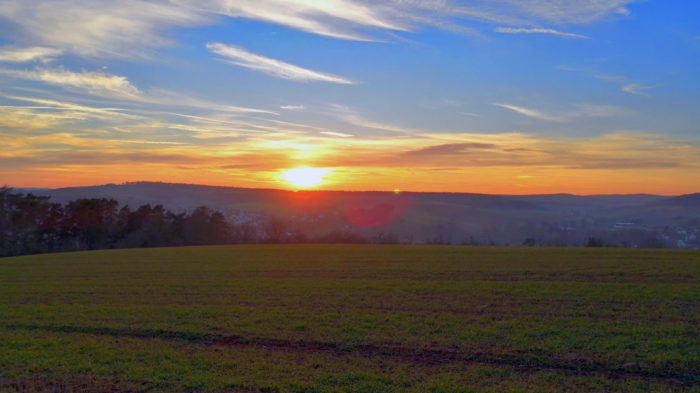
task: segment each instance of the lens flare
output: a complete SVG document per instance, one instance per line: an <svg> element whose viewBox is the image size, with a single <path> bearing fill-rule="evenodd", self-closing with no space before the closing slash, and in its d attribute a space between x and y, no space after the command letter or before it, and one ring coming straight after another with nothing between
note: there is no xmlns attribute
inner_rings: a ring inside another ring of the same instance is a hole
<svg viewBox="0 0 700 393"><path fill-rule="evenodd" d="M290 184L297 187L312 187L320 184L324 181L324 177L330 172L328 170L320 168L296 168L285 171L282 174L283 179Z"/></svg>

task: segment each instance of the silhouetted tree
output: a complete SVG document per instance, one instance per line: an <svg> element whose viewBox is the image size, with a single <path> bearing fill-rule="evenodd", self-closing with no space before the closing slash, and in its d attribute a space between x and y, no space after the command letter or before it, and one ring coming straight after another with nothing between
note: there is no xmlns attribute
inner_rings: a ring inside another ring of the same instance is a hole
<svg viewBox="0 0 700 393"><path fill-rule="evenodd" d="M250 221L245 221L237 225L233 225L231 228L231 241L234 243L253 243L257 241L260 237L258 229L254 223Z"/></svg>
<svg viewBox="0 0 700 393"><path fill-rule="evenodd" d="M113 236L116 229L118 203L114 199L81 199L70 202L66 205L64 223L65 221L65 234L71 237L75 243L75 249L89 249L108 248L112 246L111 242L114 238Z"/></svg>
<svg viewBox="0 0 700 393"><path fill-rule="evenodd" d="M47 197L41 197L30 194L25 195L12 192L8 187L1 187L0 192L0 256L5 256L53 251L58 240L59 235L60 217L62 213L60 206L49 202Z"/></svg>
<svg viewBox="0 0 700 393"><path fill-rule="evenodd" d="M221 213L213 211L209 208L205 206L201 206L194 210L189 216L185 218L183 230L185 243L191 245L222 244L228 242L229 238L229 228L224 217Z"/></svg>
<svg viewBox="0 0 700 393"><path fill-rule="evenodd" d="M286 241L287 230L287 226L285 221L279 218L271 217L264 222L263 228L265 235L265 241L268 243L282 243Z"/></svg>
<svg viewBox="0 0 700 393"><path fill-rule="evenodd" d="M167 210L161 205L144 205L135 210L125 206L120 209L118 203L112 199L79 199L68 203L65 207L49 202L49 198L15 193L8 187L1 187L0 192L0 256L6 256L66 250L86 250L119 247L145 247L178 245L223 244L233 242L231 227L222 214L205 207L198 208L189 215L185 213L176 214ZM257 237L244 226L244 236L248 242L256 241Z"/></svg>

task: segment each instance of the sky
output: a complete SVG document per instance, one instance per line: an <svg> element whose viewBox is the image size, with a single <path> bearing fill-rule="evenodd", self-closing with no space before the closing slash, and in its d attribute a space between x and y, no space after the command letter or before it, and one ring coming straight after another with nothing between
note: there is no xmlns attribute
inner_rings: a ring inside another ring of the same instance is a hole
<svg viewBox="0 0 700 393"><path fill-rule="evenodd" d="M677 195L700 191L700 22L700 2L684 0L256 0L33 0L2 0L0 6L0 183L13 187L65 187L141 181L157 181L243 187L298 189L288 174L294 168L310 168L323 179L309 188L335 190L392 190L505 194L575 193L580 194L647 193Z"/></svg>

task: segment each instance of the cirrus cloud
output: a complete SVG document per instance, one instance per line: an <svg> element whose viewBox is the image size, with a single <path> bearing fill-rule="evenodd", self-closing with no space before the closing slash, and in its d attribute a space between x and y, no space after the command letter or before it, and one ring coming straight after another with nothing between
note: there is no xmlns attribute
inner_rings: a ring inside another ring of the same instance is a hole
<svg viewBox="0 0 700 393"><path fill-rule="evenodd" d="M614 117L624 115L629 112L619 107L607 105L581 104L574 105L573 109L567 110L557 114L551 114L520 106L503 103L493 103L493 105L513 111L521 115L532 118L546 121L557 122L566 122L580 118L599 118Z"/></svg>
<svg viewBox="0 0 700 393"><path fill-rule="evenodd" d="M97 96L120 98L138 98L140 94L139 90L129 82L126 77L108 74L101 72L74 72L66 70L62 68L54 69L48 69L40 68L31 70L0 69L0 74L22 79L37 81L59 86L81 90Z"/></svg>
<svg viewBox="0 0 700 393"><path fill-rule="evenodd" d="M211 22L209 17L167 1L155 2L144 0L120 0L112 1L90 0L39 0L35 1L13 0L0 1L0 20L10 28L5 35L12 35L16 42L43 46L71 52L85 56L112 57L147 57L148 53L143 49L174 45L174 41L165 37L163 31L175 27L191 27Z"/></svg>
<svg viewBox="0 0 700 393"><path fill-rule="evenodd" d="M356 82L331 74L311 70L278 60L252 53L241 47L219 43L208 43L206 46L210 51L222 57L228 63L260 72L282 79L305 82L317 81L344 84L355 84Z"/></svg>
<svg viewBox="0 0 700 393"><path fill-rule="evenodd" d="M62 53L62 50L53 48L43 47L31 47L23 48L9 47L0 47L0 62L21 63L34 61L49 62Z"/></svg>
<svg viewBox="0 0 700 393"><path fill-rule="evenodd" d="M551 29L535 29L534 26L550 23L559 24L587 24L608 18L612 15L624 15L630 13L626 6L637 0L476 0L467 4L446 0L388 0L379 2L363 0L176 0L155 2L146 0L116 0L112 1L90 0L4 0L0 5L0 21L9 28L0 30L0 35L24 45L74 53L84 56L135 58L151 58L150 49L175 45L176 41L167 33L173 29L212 25L222 17L251 19L279 25L314 34L345 40L378 41L390 37L392 32L411 32L426 26L459 33L476 34L470 20L510 26L505 28L529 29L533 32L570 36L577 36Z"/></svg>
<svg viewBox="0 0 700 393"><path fill-rule="evenodd" d="M569 33L556 30L552 29L534 28L517 28L499 27L494 30L495 32L507 34L545 34L558 36L570 38L590 38L583 35L573 33Z"/></svg>

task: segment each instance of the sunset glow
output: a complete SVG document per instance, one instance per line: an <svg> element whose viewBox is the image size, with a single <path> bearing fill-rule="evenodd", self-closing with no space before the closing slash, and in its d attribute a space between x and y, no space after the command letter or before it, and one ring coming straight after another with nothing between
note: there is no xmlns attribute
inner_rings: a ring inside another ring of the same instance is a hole
<svg viewBox="0 0 700 393"><path fill-rule="evenodd" d="M694 106L700 99L699 25L687 15L698 15L695 2L672 4L660 1L493 1L470 3L468 10L459 1L371 2L352 0L338 2L267 0L244 2L213 0L195 8L185 2L106 2L5 0L0 14L0 62L0 182L12 187L64 187L140 181L178 182L253 188L464 192L512 194L570 193L583 194L647 193L674 195L697 192L700 175L700 117ZM665 42L663 55L651 56L653 42Z"/></svg>
<svg viewBox="0 0 700 393"><path fill-rule="evenodd" d="M316 186L320 184L324 181L324 176L328 174L328 170L319 168L296 168L283 172L283 177L285 181L294 186L303 188Z"/></svg>
<svg viewBox="0 0 700 393"><path fill-rule="evenodd" d="M700 0L0 0L0 263L0 308L11 316L0 330L1 385L28 391L67 390L129 392L137 390L373 392L542 391L584 393L601 389L636 393L680 391L696 382L697 351L688 351L695 320L680 312L700 303L689 287L700 278ZM11 303L2 299L8 282Z"/></svg>

